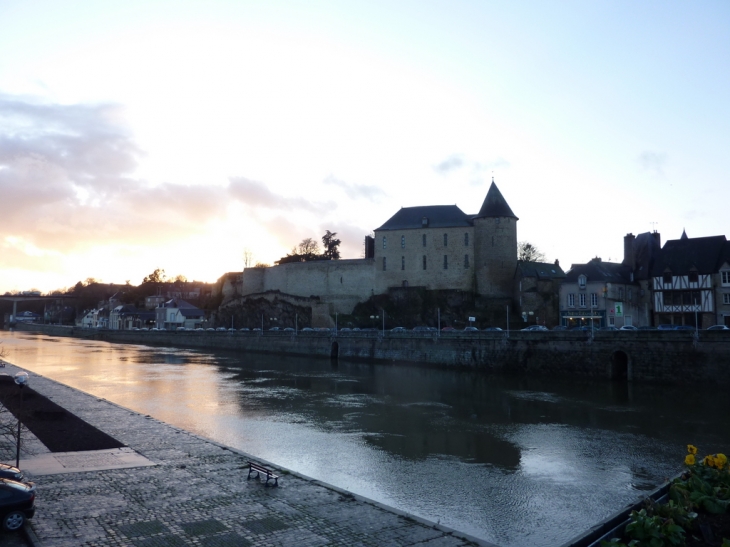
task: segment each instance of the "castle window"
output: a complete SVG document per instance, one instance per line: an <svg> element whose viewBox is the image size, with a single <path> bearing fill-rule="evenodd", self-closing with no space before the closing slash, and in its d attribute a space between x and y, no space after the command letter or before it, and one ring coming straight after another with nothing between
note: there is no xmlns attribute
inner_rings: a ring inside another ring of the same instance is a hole
<svg viewBox="0 0 730 547"><path fill-rule="evenodd" d="M402 270L405 270L405 258L406 257L402 256L401 267Z"/></svg>
<svg viewBox="0 0 730 547"><path fill-rule="evenodd" d="M401 247L404 248L405 248L405 236L403 236L405 235L401 236Z"/></svg>
<svg viewBox="0 0 730 547"><path fill-rule="evenodd" d="M586 307L586 297L585 293L580 293L579 296L579 307L584 308Z"/></svg>
<svg viewBox="0 0 730 547"><path fill-rule="evenodd" d="M422 237L422 246L425 247L427 246L427 238L426 234L423 234Z"/></svg>
<svg viewBox="0 0 730 547"><path fill-rule="evenodd" d="M427 259L426 255L423 255L423 270L426 270L427 268Z"/></svg>
<svg viewBox="0 0 730 547"><path fill-rule="evenodd" d="M386 257L383 257L382 263L382 267L383 271L386 271Z"/></svg>
<svg viewBox="0 0 730 547"><path fill-rule="evenodd" d="M448 234L444 233L443 236L443 244L445 248L448 244Z"/></svg>
<svg viewBox="0 0 730 547"><path fill-rule="evenodd" d="M464 244L465 246L469 246L469 236L468 232L464 234Z"/></svg>
<svg viewBox="0 0 730 547"><path fill-rule="evenodd" d="M387 240L386 236L383 236L383 249L386 249L387 245Z"/></svg>
<svg viewBox="0 0 730 547"><path fill-rule="evenodd" d="M585 275L580 275L578 279L578 282L579 288L584 289L585 289L586 285L587 279Z"/></svg>
<svg viewBox="0 0 730 547"><path fill-rule="evenodd" d="M464 259L464 268L467 269L470 267L469 262L469 255L467 254L465 254Z"/></svg>
<svg viewBox="0 0 730 547"><path fill-rule="evenodd" d="M598 304L598 297L597 293L591 293L591 307L593 308L597 308Z"/></svg>
<svg viewBox="0 0 730 547"><path fill-rule="evenodd" d="M443 269L448 269L448 255L444 255L443 265Z"/></svg>
<svg viewBox="0 0 730 547"><path fill-rule="evenodd" d="M568 303L568 307L570 308L574 308L575 306L575 294L573 293L569 293L567 296Z"/></svg>

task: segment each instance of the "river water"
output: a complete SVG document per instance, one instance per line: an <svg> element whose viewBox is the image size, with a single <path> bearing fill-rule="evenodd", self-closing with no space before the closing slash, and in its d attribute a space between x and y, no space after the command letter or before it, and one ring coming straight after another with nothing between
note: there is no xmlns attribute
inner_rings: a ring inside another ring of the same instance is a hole
<svg viewBox="0 0 730 547"><path fill-rule="evenodd" d="M702 453L729 451L730 429L728 396L720 390L640 386L617 383L490 375L425 368L404 363L370 364L342 361L333 366L328 360L117 344L16 332L1 332L0 337L8 362L285 467L504 546L551 547L562 544L680 471L688 442L697 445Z"/></svg>

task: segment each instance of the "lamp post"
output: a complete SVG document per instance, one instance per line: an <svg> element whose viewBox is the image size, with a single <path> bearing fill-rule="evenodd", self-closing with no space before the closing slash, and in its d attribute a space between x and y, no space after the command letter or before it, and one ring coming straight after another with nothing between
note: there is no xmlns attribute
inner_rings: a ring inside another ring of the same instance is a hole
<svg viewBox="0 0 730 547"><path fill-rule="evenodd" d="M14 382L20 387L20 404L18 414L17 442L16 453L16 468L19 468L19 460L21 441L21 419L23 403L23 388L28 384L29 376L27 372L20 371L14 375Z"/></svg>

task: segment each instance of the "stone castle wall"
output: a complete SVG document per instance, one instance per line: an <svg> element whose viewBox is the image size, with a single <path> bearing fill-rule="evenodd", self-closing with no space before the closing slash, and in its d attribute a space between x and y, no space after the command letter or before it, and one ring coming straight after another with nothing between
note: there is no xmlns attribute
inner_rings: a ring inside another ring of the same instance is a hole
<svg viewBox="0 0 730 547"><path fill-rule="evenodd" d="M244 270L242 282L242 295L247 295L275 291L301 297L317 296L330 305L331 313L350 313L355 304L370 297L375 291L373 259L319 261L288 263L266 268L249 268Z"/></svg>
<svg viewBox="0 0 730 547"><path fill-rule="evenodd" d="M375 262L376 294L386 293L390 287L413 286L424 287L430 290L457 290L474 291L475 253L475 242L473 227L459 227L457 228L428 228L378 231L375 235Z"/></svg>

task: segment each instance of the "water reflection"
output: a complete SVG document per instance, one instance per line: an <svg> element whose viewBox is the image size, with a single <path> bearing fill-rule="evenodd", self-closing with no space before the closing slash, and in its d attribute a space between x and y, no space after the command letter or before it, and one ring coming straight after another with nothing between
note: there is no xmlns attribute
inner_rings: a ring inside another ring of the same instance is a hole
<svg viewBox="0 0 730 547"><path fill-rule="evenodd" d="M679 471L687 442L712 452L728 450L728 402L721 392L523 377L499 377L398 365L378 365L344 362L335 367L325 360L190 351L171 348L122 345L14 333L2 336L9 360L35 372L298 471L503 545L558 545Z"/></svg>

